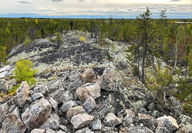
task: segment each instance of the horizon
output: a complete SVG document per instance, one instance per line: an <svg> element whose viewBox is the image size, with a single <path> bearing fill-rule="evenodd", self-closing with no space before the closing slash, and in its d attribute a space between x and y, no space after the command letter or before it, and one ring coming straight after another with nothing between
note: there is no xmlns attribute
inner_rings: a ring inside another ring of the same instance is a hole
<svg viewBox="0 0 192 133"><path fill-rule="evenodd" d="M160 12L165 9L167 10L166 14L168 19L192 19L192 0L133 0L119 0L118 2L114 0L103 1L101 0L43 0L39 1L35 0L0 0L0 18L20 18L24 17L35 18L72 18L77 19L75 18L94 19L105 19L109 18L120 19L134 19L145 11L146 7L148 6L152 14L152 18L160 18Z"/></svg>

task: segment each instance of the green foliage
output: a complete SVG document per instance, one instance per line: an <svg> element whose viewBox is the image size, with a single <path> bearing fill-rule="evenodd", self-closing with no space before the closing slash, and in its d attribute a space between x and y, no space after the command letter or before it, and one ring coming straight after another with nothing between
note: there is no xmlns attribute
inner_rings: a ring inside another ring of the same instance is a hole
<svg viewBox="0 0 192 133"><path fill-rule="evenodd" d="M57 44L60 45L64 42L62 41L60 33L56 32L55 35L56 35L56 39L55 39Z"/></svg>
<svg viewBox="0 0 192 133"><path fill-rule="evenodd" d="M169 88L170 85L174 83L173 77L171 71L167 68L169 67L161 68L159 65L158 67L154 67L155 71L150 73L149 72L146 78L146 87L150 90L157 96L158 100L158 101L162 101L164 96L164 92L165 90L169 90L171 89L166 89L164 88Z"/></svg>
<svg viewBox="0 0 192 133"><path fill-rule="evenodd" d="M23 43L24 46L28 46L30 43L31 42L29 37L27 35Z"/></svg>
<svg viewBox="0 0 192 133"><path fill-rule="evenodd" d="M6 49L8 49L4 46L5 47L1 46L0 47L0 63L3 62L1 63L6 64L6 55L7 57L6 53Z"/></svg>
<svg viewBox="0 0 192 133"><path fill-rule="evenodd" d="M35 84L36 82L36 81L34 77L35 72L37 72L37 70L33 70L32 67L32 62L29 60L18 59L20 60L16 62L15 68L13 72L14 76L13 76L16 80L19 85L22 81L26 81L30 86Z"/></svg>

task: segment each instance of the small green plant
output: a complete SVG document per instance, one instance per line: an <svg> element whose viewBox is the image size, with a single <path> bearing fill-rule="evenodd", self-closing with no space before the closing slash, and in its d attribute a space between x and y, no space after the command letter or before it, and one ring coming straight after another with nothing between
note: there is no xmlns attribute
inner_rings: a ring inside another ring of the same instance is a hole
<svg viewBox="0 0 192 133"><path fill-rule="evenodd" d="M60 33L57 32L55 33L56 37L56 43L59 45L61 45L63 42L61 38L61 37Z"/></svg>
<svg viewBox="0 0 192 133"><path fill-rule="evenodd" d="M29 45L31 41L29 37L27 35L23 43L24 46L28 46Z"/></svg>
<svg viewBox="0 0 192 133"><path fill-rule="evenodd" d="M157 101L162 102L163 102L163 101L165 97L165 92L165 88L169 88L172 83L174 83L174 80L172 74L169 70L168 67L162 68L159 66L158 67L154 67L155 71L150 74L147 75L146 80L146 85L147 89L151 90L157 98ZM167 90L172 90L170 89L166 89Z"/></svg>
<svg viewBox="0 0 192 133"><path fill-rule="evenodd" d="M17 82L17 86L16 86L9 90L9 92L14 92L20 85L22 81L26 81L27 82L29 86L33 85L37 82L36 81L34 77L35 72L37 72L37 70L33 70L32 67L33 65L31 61L29 60L18 59L20 60L16 62L15 68L13 72L14 76L13 77Z"/></svg>

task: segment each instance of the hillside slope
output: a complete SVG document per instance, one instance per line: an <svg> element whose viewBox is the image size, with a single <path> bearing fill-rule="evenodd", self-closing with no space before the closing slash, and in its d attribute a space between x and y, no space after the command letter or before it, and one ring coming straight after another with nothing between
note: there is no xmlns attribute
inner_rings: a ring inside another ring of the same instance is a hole
<svg viewBox="0 0 192 133"><path fill-rule="evenodd" d="M127 54L125 51L129 44L118 42L114 42L108 39L105 39L107 45L101 46L97 43L95 38L91 38L89 33L74 31L62 33L62 43L60 46L52 41L55 37L36 40L25 47L21 44L12 50L7 60L10 65L0 69L0 91L5 92L16 83L13 79L9 78L11 74L13 67L12 67L19 58L30 59L33 63L35 69L39 69L36 75L37 83L34 87L29 87L26 82L22 83L15 95L0 100L0 129L0 133L62 133L64 132L69 133L75 132L78 133L119 133L182 133L188 133L192 132L192 119L182 113L182 108L179 102L172 96L166 97L166 108L162 107L155 102L153 94L145 88L138 78L133 75L131 62L126 58ZM82 36L86 39L79 40Z"/></svg>

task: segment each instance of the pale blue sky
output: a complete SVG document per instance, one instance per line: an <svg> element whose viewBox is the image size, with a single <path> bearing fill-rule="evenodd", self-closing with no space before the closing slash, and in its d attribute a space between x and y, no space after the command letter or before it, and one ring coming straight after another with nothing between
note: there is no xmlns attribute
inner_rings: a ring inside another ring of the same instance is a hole
<svg viewBox="0 0 192 133"><path fill-rule="evenodd" d="M158 18L161 10L167 9L167 14L168 18L192 18L192 0L0 0L0 17L78 17L98 17L96 18L103 17L107 17L111 16L115 18L134 18L144 11L148 5L153 14L153 17Z"/></svg>

